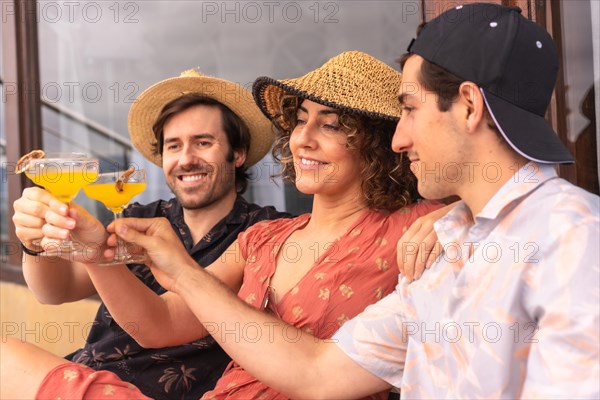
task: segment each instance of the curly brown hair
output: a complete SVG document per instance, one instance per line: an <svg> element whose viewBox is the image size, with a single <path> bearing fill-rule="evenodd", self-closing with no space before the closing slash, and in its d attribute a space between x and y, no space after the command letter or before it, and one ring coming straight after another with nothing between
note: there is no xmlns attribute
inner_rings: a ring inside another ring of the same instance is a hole
<svg viewBox="0 0 600 400"><path fill-rule="evenodd" d="M341 111L338 120L342 130L347 134L347 148L356 150L360 158L362 199L370 210L395 211L419 199L416 177L411 172L408 158L393 152L391 146L391 142L396 122L370 118L345 111ZM272 151L273 157L282 164L282 170L276 175L295 183L296 175L290 147L290 136L296 125L296 112L303 98L292 95L283 95L281 99L277 112L272 121L276 132L275 142Z"/></svg>

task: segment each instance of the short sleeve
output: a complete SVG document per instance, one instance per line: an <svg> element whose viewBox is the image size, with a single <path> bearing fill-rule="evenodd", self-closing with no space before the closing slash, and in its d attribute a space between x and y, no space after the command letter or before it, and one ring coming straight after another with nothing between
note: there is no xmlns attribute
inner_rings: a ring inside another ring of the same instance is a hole
<svg viewBox="0 0 600 400"><path fill-rule="evenodd" d="M264 237L265 231L269 229L267 228L272 221L262 221L253 225L244 231L239 234L237 239L239 244L241 253L243 258L247 260L249 255L252 251L253 247L257 244L263 235Z"/></svg>
<svg viewBox="0 0 600 400"><path fill-rule="evenodd" d="M343 325L333 337L334 342L352 359L363 368L394 386L399 388L402 378L408 341L402 335L403 318L399 312L401 308L401 298L395 291L378 302L368 307L360 314Z"/></svg>

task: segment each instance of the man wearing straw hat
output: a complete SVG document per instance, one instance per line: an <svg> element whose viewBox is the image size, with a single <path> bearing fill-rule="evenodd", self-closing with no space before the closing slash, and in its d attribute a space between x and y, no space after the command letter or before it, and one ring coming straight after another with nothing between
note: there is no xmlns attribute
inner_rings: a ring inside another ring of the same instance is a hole
<svg viewBox="0 0 600 400"><path fill-rule="evenodd" d="M199 265L208 266L223 253L244 229L262 220L287 217L271 207L262 207L246 202L241 196L247 186L247 168L258 162L271 147L273 136L270 124L255 104L250 93L235 83L202 75L190 69L177 77L159 82L142 93L131 108L129 115L129 129L133 145L149 160L163 169L166 182L176 197L168 201L160 200L147 205L133 204L126 211L127 216L167 218L190 254ZM66 358L95 369L112 371L125 381L133 383L147 395L156 399L198 398L206 391L213 388L230 359L211 338L181 346L153 349L142 348L131 336L116 323L103 302L100 307L84 347ZM111 284L101 280L118 270L112 267L86 267L75 263L36 256L32 242L44 235L39 228L32 232L27 226L42 226L51 194L39 188L25 189L22 199L15 202L16 233L29 251L24 257L23 268L29 287L42 302L56 304L85 298L97 292L103 295L102 286ZM53 217L55 225L77 223L74 234L85 243L97 243L104 240L104 236L98 237L98 232L105 232L100 222L74 204L77 218ZM139 280L132 273L123 273L122 279L132 279L131 288L140 283L160 294L165 291L156 281L145 265L129 265ZM136 327L125 327L127 331L135 331ZM106 303L112 299L102 297ZM72 273L75 279L67 279Z"/></svg>
<svg viewBox="0 0 600 400"><path fill-rule="evenodd" d="M244 304L207 272L161 258L169 239L152 230L153 220L122 220L114 229L124 239L145 247L173 292L179 293L201 322L215 324L213 336L244 369L266 384L293 398L359 398L397 385L403 398L600 398L600 228L600 199L558 177L552 164L573 162L572 157L543 118L552 94L559 62L551 36L541 27L523 17L518 9L492 4L469 4L447 11L426 25L403 59L403 81L399 97L404 110L394 136L393 150L407 153L421 193L426 199L459 195L463 200L434 226L445 251L418 282L400 281L395 291L341 327L332 340L318 340ZM253 336L253 340L230 340L233 331L248 324L263 327L263 335ZM201 306L210 300L212 307Z"/></svg>

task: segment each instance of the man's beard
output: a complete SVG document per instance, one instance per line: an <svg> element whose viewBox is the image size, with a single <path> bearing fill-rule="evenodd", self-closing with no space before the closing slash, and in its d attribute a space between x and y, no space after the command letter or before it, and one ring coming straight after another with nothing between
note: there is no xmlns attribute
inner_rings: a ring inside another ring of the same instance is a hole
<svg viewBox="0 0 600 400"><path fill-rule="evenodd" d="M176 171L167 182L170 189L184 209L191 210L198 210L209 206L220 201L228 195L232 189L234 192L236 187L235 178L235 170L233 166L227 166L223 169L217 171L218 175L215 180L211 180L214 176L215 168L208 164L199 165L189 170L184 171L186 173L207 173L206 181L200 187L184 189L177 185L178 179L176 176L182 172L182 171Z"/></svg>

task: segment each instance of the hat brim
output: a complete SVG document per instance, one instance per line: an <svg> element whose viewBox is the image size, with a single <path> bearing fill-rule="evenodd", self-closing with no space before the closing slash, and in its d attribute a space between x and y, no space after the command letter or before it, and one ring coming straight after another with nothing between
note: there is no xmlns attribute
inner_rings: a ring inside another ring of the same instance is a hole
<svg viewBox="0 0 600 400"><path fill-rule="evenodd" d="M154 145L156 141L152 128L164 106L170 102L186 94L200 94L218 101L228 107L244 121L250 130L250 148L246 157L245 166L250 167L262 159L269 150L273 142L274 135L270 121L264 117L254 101L250 92L241 86L230 81L199 75L201 76L184 76L167 79L157 83L144 91L135 101L130 110L128 120L128 126L132 144L144 157L158 166L162 166L162 155L154 153Z"/></svg>
<svg viewBox="0 0 600 400"><path fill-rule="evenodd" d="M256 103L265 116L271 120L275 117L282 97L287 94L292 95L318 103L325 106L374 119L382 119L394 122L398 121L399 117L363 109L350 107L333 101L310 94L304 90L294 85L295 80L279 81L269 77L263 76L256 79L253 85L252 93Z"/></svg>
<svg viewBox="0 0 600 400"><path fill-rule="evenodd" d="M528 159L539 163L554 164L573 163L574 159L568 150L563 144L556 133L543 117L516 106L482 88L482 92L488 109L498 128L504 138L516 152Z"/></svg>

